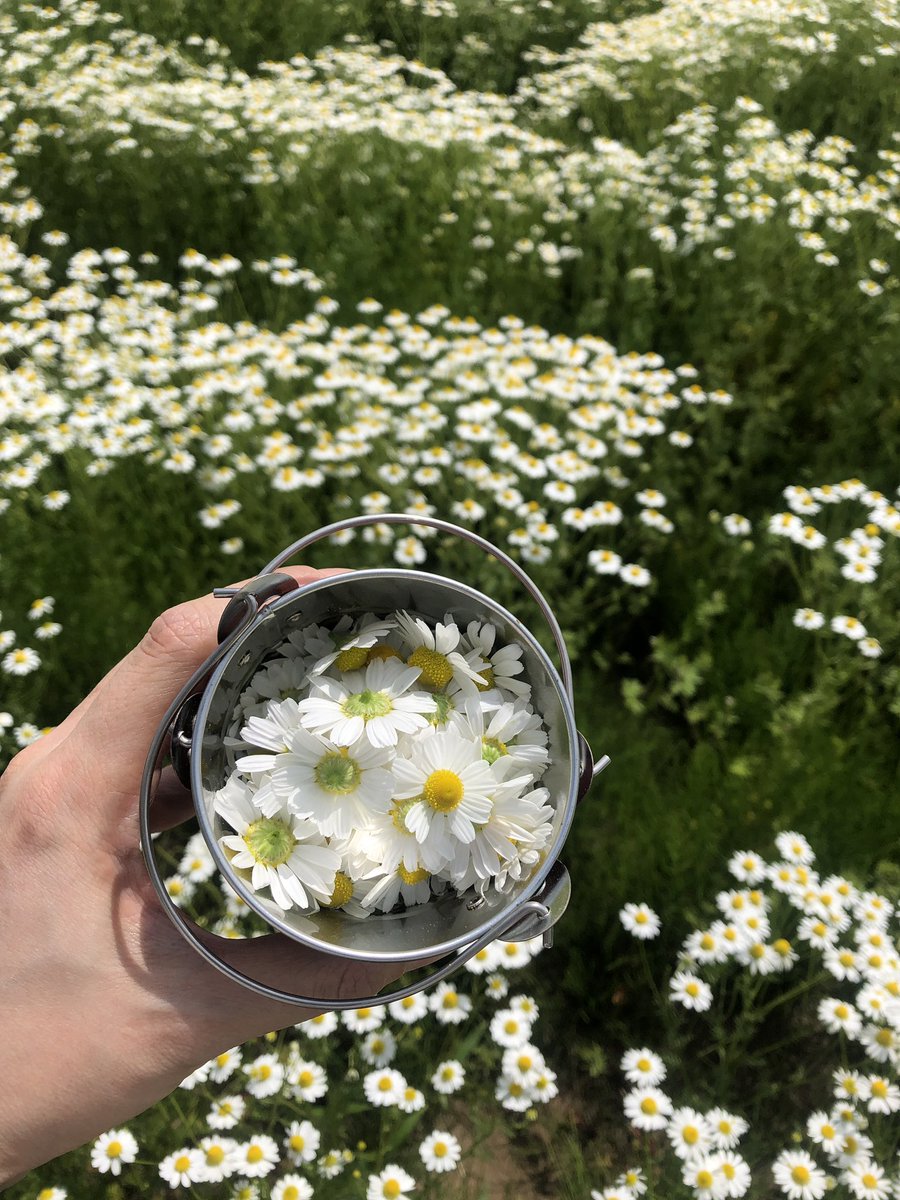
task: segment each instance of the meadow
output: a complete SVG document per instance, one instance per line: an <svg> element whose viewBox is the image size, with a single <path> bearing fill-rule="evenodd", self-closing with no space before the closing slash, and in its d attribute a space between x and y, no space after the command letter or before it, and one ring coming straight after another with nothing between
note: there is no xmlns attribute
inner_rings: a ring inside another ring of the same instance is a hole
<svg viewBox="0 0 900 1200"><path fill-rule="evenodd" d="M432 514L470 527L517 558L546 594L567 635L580 730L612 763L579 810L564 855L574 894L552 948L501 946L415 1009L303 1025L215 1059L159 1107L12 1187L13 1200L190 1193L279 1200L316 1196L570 1197L898 1197L900 984L894 909L900 901L897 728L900 717L900 408L898 7L886 1L499 0L94 3L68 0L45 6L0 2L0 765L60 720L169 604L255 573L286 543L343 515L409 512L408 530L382 524L311 551L312 565L414 565L469 582L506 605L543 639L539 616L492 562L414 520ZM211 877L202 845L172 856L172 888L200 905ZM395 1103L380 1104L373 1074L403 1071ZM505 1043L497 1012L512 1012L524 1040ZM221 928L248 928L236 903ZM435 1168L434 1140L442 1141L451 1170Z"/></svg>

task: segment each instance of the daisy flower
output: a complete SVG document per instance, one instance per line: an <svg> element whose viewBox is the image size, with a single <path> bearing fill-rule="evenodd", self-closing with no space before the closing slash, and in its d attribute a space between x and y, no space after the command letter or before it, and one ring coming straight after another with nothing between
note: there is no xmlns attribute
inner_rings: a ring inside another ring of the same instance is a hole
<svg viewBox="0 0 900 1200"><path fill-rule="evenodd" d="M621 1059L620 1067L629 1082L643 1086L654 1087L664 1080L667 1073L665 1065L659 1056L646 1048L628 1050Z"/></svg>
<svg viewBox="0 0 900 1200"><path fill-rule="evenodd" d="M366 1200L409 1200L409 1194L416 1186L416 1180L398 1165L389 1164L384 1170L377 1174L370 1175L367 1182Z"/></svg>
<svg viewBox="0 0 900 1200"><path fill-rule="evenodd" d="M384 1068L367 1074L364 1078L363 1085L366 1097L371 1104L377 1107L393 1107L405 1091L407 1084L405 1079L401 1073L391 1068Z"/></svg>
<svg viewBox="0 0 900 1200"><path fill-rule="evenodd" d="M821 1200L827 1188L827 1181L825 1173L805 1151L784 1151L776 1158L772 1168L776 1184L790 1200Z"/></svg>
<svg viewBox="0 0 900 1200"><path fill-rule="evenodd" d="M39 668L41 664L41 659L37 652L27 647L22 647L8 652L0 662L0 666L5 673L17 676L24 676Z"/></svg>
<svg viewBox="0 0 900 1200"><path fill-rule="evenodd" d="M389 769L392 757L390 748L374 747L365 735L350 745L338 745L326 738L313 735L301 727L288 734L286 750L273 755L252 755L237 759L237 769L248 774L270 775L272 787L265 804L255 803L265 815L283 802L297 816L312 820L323 837L347 838L356 828L368 825L372 809L384 811L392 799L394 780Z"/></svg>
<svg viewBox="0 0 900 1200"><path fill-rule="evenodd" d="M413 1025L424 1017L429 1012L429 1004L428 999L424 992L417 992L398 1001L394 1001L388 1005L388 1011L393 1018L403 1024Z"/></svg>
<svg viewBox="0 0 900 1200"><path fill-rule="evenodd" d="M419 1155L427 1170L438 1173L448 1172L455 1169L461 1159L461 1147L459 1141L452 1134L442 1131L434 1131L419 1145Z"/></svg>
<svg viewBox="0 0 900 1200"><path fill-rule="evenodd" d="M353 623L348 617L342 617L331 633L334 645L334 649L318 658L310 671L313 676L324 673L333 663L337 670L343 673L362 670L369 662L369 652L376 643L387 636L397 625L393 619L377 619L371 614L367 614L362 620L360 627L355 633L349 633Z"/></svg>
<svg viewBox="0 0 900 1200"><path fill-rule="evenodd" d="M249 789L234 776L215 797L215 811L235 830L235 834L222 836L219 841L234 869L254 891L269 890L275 904L285 910L295 907L316 912L320 903L329 904L334 891L336 875L341 865L340 855L326 846L320 834L283 807L266 817L253 805Z"/></svg>
<svg viewBox="0 0 900 1200"><path fill-rule="evenodd" d="M206 1121L210 1128L217 1130L227 1130L237 1125L243 1117L246 1103L241 1095L226 1095L216 1101L207 1116Z"/></svg>
<svg viewBox="0 0 900 1200"><path fill-rule="evenodd" d="M659 917L646 903L628 903L620 910L619 917L625 930L640 940L648 940L657 936L660 930L661 924Z"/></svg>
<svg viewBox="0 0 900 1200"><path fill-rule="evenodd" d="M182 1148L165 1157L159 1165L158 1170L159 1175L171 1188L188 1187L203 1180L206 1168L204 1153L198 1149Z"/></svg>
<svg viewBox="0 0 900 1200"><path fill-rule="evenodd" d="M669 1117L673 1110L671 1101L667 1095L654 1087L640 1087L627 1094L624 1099L624 1114L635 1128L646 1131L662 1130L667 1127Z"/></svg>
<svg viewBox="0 0 900 1200"><path fill-rule="evenodd" d="M318 1152L321 1136L319 1132L308 1120L300 1121L295 1120L285 1129L284 1146L288 1160L294 1165L315 1161Z"/></svg>
<svg viewBox="0 0 900 1200"><path fill-rule="evenodd" d="M479 690L495 688L521 700L529 700L532 688L519 677L525 672L522 660L523 648L515 643L497 645L497 629L492 623L473 621L467 625L463 645L470 648L484 664L479 673L483 683L478 684Z"/></svg>
<svg viewBox="0 0 900 1200"><path fill-rule="evenodd" d="M708 984L696 976L687 972L677 972L670 981L669 987L671 999L689 1009L701 1012L709 1008L712 1001L712 992Z"/></svg>
<svg viewBox="0 0 900 1200"><path fill-rule="evenodd" d="M483 759L491 764L501 761L507 775L528 771L534 779L541 774L549 759L547 747L548 737L539 716L522 703L505 702L493 711L486 711L477 698L467 698L461 709L450 715L450 724L458 727L465 737L481 741Z"/></svg>
<svg viewBox="0 0 900 1200"><path fill-rule="evenodd" d="M703 1115L690 1107L682 1107L673 1111L670 1116L666 1131L668 1137L677 1156L683 1159L693 1158L709 1149L712 1143L711 1131Z"/></svg>
<svg viewBox="0 0 900 1200"><path fill-rule="evenodd" d="M236 1170L246 1178L260 1178L266 1176L277 1166L280 1157L277 1144L270 1136L263 1134L255 1134L248 1141L237 1146L235 1151L236 1159Z"/></svg>
<svg viewBox="0 0 900 1200"><path fill-rule="evenodd" d="M311 1184L300 1176L295 1174L290 1174L282 1177L272 1186L271 1195L271 1200L312 1200L314 1193Z"/></svg>
<svg viewBox="0 0 900 1200"><path fill-rule="evenodd" d="M121 1174L122 1165L134 1162L137 1154L138 1142L127 1129L111 1130L100 1136L94 1143L91 1149L91 1165L102 1173L109 1173L117 1176Z"/></svg>
<svg viewBox="0 0 900 1200"><path fill-rule="evenodd" d="M315 682L312 694L298 703L302 721L307 729L330 738L338 746L351 746L364 735L375 747L396 746L399 733L414 733L427 727L428 721L425 715L435 713L434 699L422 692L409 693L419 680L420 670L417 666L405 667L391 660L376 660L368 664L364 672L349 673L340 682L324 677Z"/></svg>
<svg viewBox="0 0 900 1200"><path fill-rule="evenodd" d="M843 1178L852 1194L859 1200L885 1200L892 1195L891 1181L886 1176L882 1167L865 1158L846 1169Z"/></svg>
<svg viewBox="0 0 900 1200"><path fill-rule="evenodd" d="M327 1077L324 1069L315 1062L298 1059L294 1059L288 1065L286 1078L295 1099L310 1102L321 1098L327 1093L328 1089Z"/></svg>
<svg viewBox="0 0 900 1200"><path fill-rule="evenodd" d="M396 760L393 767L397 799L414 799L405 814L405 823L420 843L429 845L447 860L455 853L455 841L472 842L475 837L475 825L485 823L491 814L493 792L497 789L497 779L490 766L482 758L480 746L464 739L456 729L448 729L413 744L410 758Z"/></svg>
<svg viewBox="0 0 900 1200"><path fill-rule="evenodd" d="M237 1168L237 1142L230 1138L208 1136L201 1140L198 1147L203 1156L203 1182L212 1183L222 1182L226 1178L233 1174Z"/></svg>
<svg viewBox="0 0 900 1200"><path fill-rule="evenodd" d="M461 1064L455 1060L448 1060L439 1064L431 1078L432 1085L437 1092L447 1095L456 1092L463 1086L465 1079L465 1071Z"/></svg>

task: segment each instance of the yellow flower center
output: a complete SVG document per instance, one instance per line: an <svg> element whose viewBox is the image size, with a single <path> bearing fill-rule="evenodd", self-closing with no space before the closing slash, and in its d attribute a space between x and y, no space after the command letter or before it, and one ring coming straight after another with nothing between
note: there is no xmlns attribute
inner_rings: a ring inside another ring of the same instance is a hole
<svg viewBox="0 0 900 1200"><path fill-rule="evenodd" d="M206 1155L206 1164L213 1166L217 1166L221 1164L225 1157L225 1151L220 1145L214 1145L207 1150Z"/></svg>
<svg viewBox="0 0 900 1200"><path fill-rule="evenodd" d="M712 951L715 947L715 940L711 934L707 933L703 935L700 941L701 948L706 951Z"/></svg>
<svg viewBox="0 0 900 1200"><path fill-rule="evenodd" d="M298 1082L301 1088L308 1088L313 1084L314 1080L313 1073L307 1070L305 1070L300 1073Z"/></svg>
<svg viewBox="0 0 900 1200"><path fill-rule="evenodd" d="M518 1069L524 1072L530 1070L533 1064L533 1061L529 1055L520 1055L517 1060Z"/></svg>
<svg viewBox="0 0 900 1200"><path fill-rule="evenodd" d="M181 1155L174 1161L174 1169L180 1173L186 1172L190 1166L190 1158L186 1155Z"/></svg>
<svg viewBox="0 0 900 1200"><path fill-rule="evenodd" d="M488 737L482 738L482 758L490 764L494 763L501 757L508 755L508 750L507 745L498 738Z"/></svg>
<svg viewBox="0 0 900 1200"><path fill-rule="evenodd" d="M709 1189L713 1187L714 1179L712 1173L707 1170L698 1170L695 1181L697 1189Z"/></svg>
<svg viewBox="0 0 900 1200"><path fill-rule="evenodd" d="M299 1134L295 1134L291 1136L289 1141L290 1149L296 1152L302 1152L305 1146L305 1138Z"/></svg>
<svg viewBox="0 0 900 1200"><path fill-rule="evenodd" d="M282 1200L299 1200L300 1193L298 1188L294 1185L289 1185L282 1193Z"/></svg>
<svg viewBox="0 0 900 1200"><path fill-rule="evenodd" d="M511 1035L516 1033L519 1028L519 1023L511 1019L504 1022L504 1030L506 1033Z"/></svg>
<svg viewBox="0 0 900 1200"><path fill-rule="evenodd" d="M788 956L792 950L790 944L785 938L779 938L774 941L773 948L780 956Z"/></svg>
<svg viewBox="0 0 900 1200"><path fill-rule="evenodd" d="M888 1086L885 1080L877 1079L871 1082L871 1092L873 1096L880 1098L885 1098L888 1094Z"/></svg>
<svg viewBox="0 0 900 1200"><path fill-rule="evenodd" d="M694 999L699 995L700 991L699 985L696 982L692 981L685 986L685 992Z"/></svg>
<svg viewBox="0 0 900 1200"><path fill-rule="evenodd" d="M117 1140L113 1140L108 1144L106 1152L109 1158L118 1158L122 1153L123 1148L121 1143Z"/></svg>
<svg viewBox="0 0 900 1200"><path fill-rule="evenodd" d="M463 799L464 789L462 781L456 773L449 770L441 769L431 773L426 780L423 789L423 796L426 802L436 811L446 814L456 809Z"/></svg>
<svg viewBox="0 0 900 1200"><path fill-rule="evenodd" d="M439 1141L434 1144L433 1148L433 1152L436 1157L441 1158L447 1155L448 1151L448 1146L444 1143Z"/></svg>
<svg viewBox="0 0 900 1200"><path fill-rule="evenodd" d="M864 1187L871 1190L876 1188L878 1183L878 1178L868 1171L867 1173L862 1176L861 1181Z"/></svg>
<svg viewBox="0 0 900 1200"><path fill-rule="evenodd" d="M641 1102L640 1109L643 1114L652 1116L657 1114L658 1110L658 1103L651 1097L645 1097Z"/></svg>
<svg viewBox="0 0 900 1200"><path fill-rule="evenodd" d="M360 647L351 647L340 652L335 661L335 666L342 672L358 671L366 665L369 657L369 651Z"/></svg>
<svg viewBox="0 0 900 1200"><path fill-rule="evenodd" d="M699 1139L699 1132L696 1127L689 1125L682 1130L682 1138L685 1143L689 1145L693 1145L697 1143Z"/></svg>
<svg viewBox="0 0 900 1200"><path fill-rule="evenodd" d="M401 1187L399 1183L396 1179L391 1179L385 1182L383 1189L383 1195L386 1200L394 1200L401 1195Z"/></svg>
<svg viewBox="0 0 900 1200"><path fill-rule="evenodd" d="M361 779L361 770L357 762L349 756L347 748L343 747L338 751L325 754L315 766L314 771L316 782L321 789L333 795L347 795L357 790Z"/></svg>
<svg viewBox="0 0 900 1200"><path fill-rule="evenodd" d="M228 1062L230 1057L229 1052L225 1052L216 1056L216 1063L219 1068L224 1067Z"/></svg>
<svg viewBox="0 0 900 1200"><path fill-rule="evenodd" d="M403 882L408 885L414 885L423 882L429 878L429 872L424 868L410 871L401 863L398 868L398 874Z"/></svg>
<svg viewBox="0 0 900 1200"><path fill-rule="evenodd" d="M883 1028L878 1031L874 1039L883 1047L889 1047L893 1045L894 1038L892 1030L888 1028Z"/></svg>
<svg viewBox="0 0 900 1200"><path fill-rule="evenodd" d="M392 1081L389 1077L382 1077L378 1082L378 1089L383 1092L387 1092L391 1090L393 1085Z"/></svg>
<svg viewBox="0 0 900 1200"><path fill-rule="evenodd" d="M259 1146L254 1144L248 1149L246 1157L248 1163L255 1164L262 1160L264 1156L262 1148Z"/></svg>
<svg viewBox="0 0 900 1200"><path fill-rule="evenodd" d="M720 1168L725 1177L730 1180L735 1178L736 1174L736 1170L732 1163L731 1163L726 1160L721 1163Z"/></svg>
<svg viewBox="0 0 900 1200"><path fill-rule="evenodd" d="M421 645L407 658L407 665L420 668L420 674L417 682L426 689L435 691L445 689L453 677L453 669L446 655Z"/></svg>
<svg viewBox="0 0 900 1200"><path fill-rule="evenodd" d="M400 656L397 650L385 642L374 646L368 651L368 661L385 661L392 658L399 658Z"/></svg>
<svg viewBox="0 0 900 1200"><path fill-rule="evenodd" d="M811 1180L811 1174L808 1168L802 1165L796 1165L791 1172L791 1177L794 1182L800 1185L806 1185Z"/></svg>
<svg viewBox="0 0 900 1200"><path fill-rule="evenodd" d="M335 876L335 882L331 897L323 907L340 907L349 901L353 895L353 885L350 879L345 873L338 871Z"/></svg>
<svg viewBox="0 0 900 1200"><path fill-rule="evenodd" d="M484 682L480 683L476 682L476 687L478 691L486 691L491 689L495 684L495 675L492 668L490 666L479 669L478 674Z"/></svg>
<svg viewBox="0 0 900 1200"><path fill-rule="evenodd" d="M285 863L293 851L297 841L290 828L284 821L263 817L249 824L243 835L244 843L256 861L266 866L275 867Z"/></svg>

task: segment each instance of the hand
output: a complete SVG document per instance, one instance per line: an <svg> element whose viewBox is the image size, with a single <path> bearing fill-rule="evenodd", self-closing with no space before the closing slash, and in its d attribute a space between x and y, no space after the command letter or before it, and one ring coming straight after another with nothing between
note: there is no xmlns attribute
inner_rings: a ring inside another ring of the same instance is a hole
<svg viewBox="0 0 900 1200"><path fill-rule="evenodd" d="M172 608L157 619L143 639L55 730L16 756L0 780L0 1015L0 1079L0 1189L20 1174L126 1120L171 1092L194 1068L228 1047L312 1016L314 1011L264 999L224 977L189 946L162 910L139 849L138 790L149 745L171 699L216 646L216 627L225 602L208 596ZM300 991L314 995L371 995L402 972L389 964L354 964L290 943ZM275 955L285 940L275 935L245 943L227 943L236 954ZM300 583L339 572L285 567ZM169 795L175 806L187 796Z"/></svg>

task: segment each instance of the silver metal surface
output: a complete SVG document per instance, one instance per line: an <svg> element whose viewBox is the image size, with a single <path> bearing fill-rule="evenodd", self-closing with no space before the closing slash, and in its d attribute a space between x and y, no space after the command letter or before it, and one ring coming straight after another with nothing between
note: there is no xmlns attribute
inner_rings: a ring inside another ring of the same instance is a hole
<svg viewBox="0 0 900 1200"><path fill-rule="evenodd" d="M341 530L379 523L425 525L459 536L484 550L507 567L536 601L550 629L560 657L559 673L535 637L514 615L483 594L453 580L423 572L394 567L357 571L314 580L268 602L233 588L216 589L215 595L232 600L238 595L248 611L172 702L151 746L142 780L140 802L141 843L148 869L162 905L183 936L213 966L234 981L272 999L315 1009L347 1009L399 1000L439 981L493 940L552 939L552 927L565 910L572 890L568 874L557 860L574 816L581 764L573 707L571 667L560 627L542 594L518 564L489 542L470 531L438 519L407 514L377 514L338 521L297 540L262 569L261 576L270 573L310 545ZM245 885L226 859L218 840L228 829L214 809L215 792L223 786L241 752L236 746L234 719L238 698L257 670L299 625L328 624L344 614L385 613L399 609L437 621L449 613L462 625L473 619L494 623L502 639L519 641L535 704L548 730L550 763L541 784L549 789L554 812L552 838L538 872L503 895L495 894L478 903L451 893L400 913L376 914L360 921L328 908L311 915L286 912ZM408 964L450 956L410 986L377 996L311 996L246 973L227 959L230 942L200 929L173 901L166 890L150 831L150 808L169 733L182 704L190 695L201 695L190 746L191 789L201 831L225 880L269 926L289 940L283 945L285 979L296 977L296 942L343 961ZM593 769L596 775L610 761L604 755Z"/></svg>

